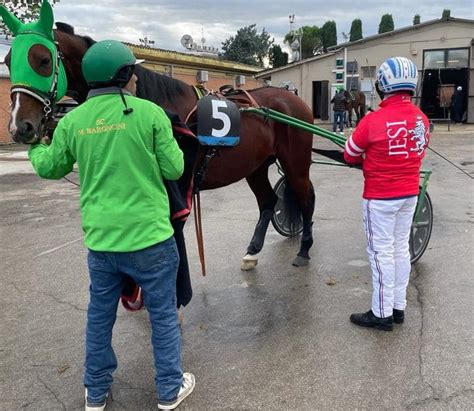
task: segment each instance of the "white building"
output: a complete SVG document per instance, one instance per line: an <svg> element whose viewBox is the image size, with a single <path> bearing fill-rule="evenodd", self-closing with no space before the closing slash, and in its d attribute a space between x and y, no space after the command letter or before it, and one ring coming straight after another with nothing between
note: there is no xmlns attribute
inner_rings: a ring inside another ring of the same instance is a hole
<svg viewBox="0 0 474 411"><path fill-rule="evenodd" d="M309 58L286 66L261 72L256 75L258 79L270 81L273 86L292 83L298 90L299 96L312 108L315 119L327 120L331 113L330 99L334 95L336 87L341 85L347 89L355 89L363 91L366 95L367 106L375 108L379 102L374 89L374 85L376 68L387 58L395 56L402 56L412 59L419 69L419 83L416 97L416 101L429 118L436 119L448 118L450 98L456 86L462 86L466 97L466 114L468 122L474 123L474 20L455 18L444 18L430 21L331 47L326 54Z"/></svg>

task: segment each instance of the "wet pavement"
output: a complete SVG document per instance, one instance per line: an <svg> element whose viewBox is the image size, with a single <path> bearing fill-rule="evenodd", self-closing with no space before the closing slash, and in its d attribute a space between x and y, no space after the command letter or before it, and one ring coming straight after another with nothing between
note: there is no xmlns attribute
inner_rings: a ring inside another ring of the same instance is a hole
<svg viewBox="0 0 474 411"><path fill-rule="evenodd" d="M184 309L183 340L183 367L197 376L196 390L179 409L199 410L238 409L329 409L473 409L473 254L474 193L472 180L429 151L424 167L434 170L429 187L434 209L434 228L428 250L412 272L405 323L390 333L355 327L348 320L350 313L369 309L371 283L360 210L362 176L359 170L319 165L312 166L312 181L316 188L315 243L311 251L312 259L309 267L295 268L290 263L298 248L298 240L282 238L271 226L257 268L252 272L240 272L240 264L258 216L254 197L244 182L202 194L204 231L208 277L200 276L192 217L187 224L188 251L194 289L193 301ZM0 259L1 263L0 410L83 410L83 338L88 292L88 280L78 206L78 189L67 181L44 181L32 174L31 167L17 147L0 147ZM149 326L146 312L129 313L120 308L114 335L114 345L119 361L113 388L114 399L108 410L156 410ZM447 133L441 128L433 135L432 146L473 176L474 172L474 139L464 129ZM272 182L276 182L279 174L272 168ZM317 138L316 146L327 146Z"/></svg>

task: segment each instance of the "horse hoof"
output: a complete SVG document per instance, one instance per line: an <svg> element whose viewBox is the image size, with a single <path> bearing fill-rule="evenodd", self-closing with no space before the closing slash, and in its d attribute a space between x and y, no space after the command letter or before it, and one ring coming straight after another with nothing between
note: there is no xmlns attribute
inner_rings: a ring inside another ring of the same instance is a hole
<svg viewBox="0 0 474 411"><path fill-rule="evenodd" d="M248 254L243 258L241 265L241 270L244 271L248 271L252 270L257 266L258 262L258 258L255 257L255 256Z"/></svg>
<svg viewBox="0 0 474 411"><path fill-rule="evenodd" d="M300 267L307 266L309 263L310 258L300 257L302 256L298 256L293 260L292 265L296 267Z"/></svg>

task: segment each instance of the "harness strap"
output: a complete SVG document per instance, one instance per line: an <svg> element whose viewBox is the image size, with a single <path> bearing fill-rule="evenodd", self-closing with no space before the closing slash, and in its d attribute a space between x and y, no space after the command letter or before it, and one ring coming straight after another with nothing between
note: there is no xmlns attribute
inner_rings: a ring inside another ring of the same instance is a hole
<svg viewBox="0 0 474 411"><path fill-rule="evenodd" d="M202 224L201 211L200 192L197 192L194 196L194 218L195 226L199 257L203 276L206 276L205 255L204 250L204 246Z"/></svg>
<svg viewBox="0 0 474 411"><path fill-rule="evenodd" d="M227 98L233 101L238 105L242 106L245 105L254 108L260 108L260 106L256 101L251 95L249 92L243 89L239 89L238 94L230 95L224 97ZM238 95L241 93L248 99L248 102L247 102ZM250 104L248 104L249 101Z"/></svg>

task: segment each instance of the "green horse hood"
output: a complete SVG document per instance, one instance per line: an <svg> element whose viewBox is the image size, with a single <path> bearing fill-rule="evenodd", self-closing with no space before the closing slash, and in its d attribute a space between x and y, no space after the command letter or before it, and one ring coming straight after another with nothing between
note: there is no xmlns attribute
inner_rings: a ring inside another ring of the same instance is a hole
<svg viewBox="0 0 474 411"><path fill-rule="evenodd" d="M41 7L39 20L29 23L23 23L4 7L0 5L0 15L15 37L12 45L10 71L12 90L23 88L33 92L43 99L47 99L52 102L60 100L67 92L67 79L64 67L59 55L58 49L54 39L53 29L54 19L52 8L48 2L44 0ZM34 57L39 49L46 57L49 53L49 65L43 67L36 64L33 68Z"/></svg>

